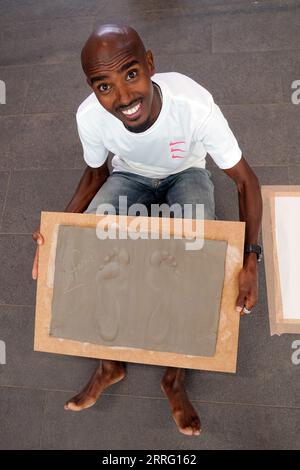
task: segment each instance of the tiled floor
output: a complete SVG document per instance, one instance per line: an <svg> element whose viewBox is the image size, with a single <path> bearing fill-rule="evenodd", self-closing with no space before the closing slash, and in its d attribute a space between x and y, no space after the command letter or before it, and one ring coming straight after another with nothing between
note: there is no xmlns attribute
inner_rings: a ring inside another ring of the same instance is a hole
<svg viewBox="0 0 300 470"><path fill-rule="evenodd" d="M74 190L84 167L80 144L76 134L74 111L89 91L80 67L80 48L95 22L123 22L135 26L155 55L158 71L180 71L199 81L213 93L236 135L246 157L264 184L300 184L300 107L291 103L291 81L300 80L300 1L290 0L90 0L0 0L1 47L0 52L0 79L7 83L7 105L0 105L0 339L7 343L7 365L0 365L0 448L37 449L119 448L156 449L299 449L300 397L300 368L291 363L293 334L270 338L269 331L264 266L260 266L260 298L254 314L241 320L237 375L190 371L186 377L190 395L202 418L203 433L200 437L188 438L178 433L170 417L168 406L159 386L163 368L129 364L127 379L111 388L93 408L78 414L63 411L63 402L84 384L97 362L92 360L33 352L35 284L30 278L34 249L31 233L38 223L40 210L63 210ZM236 188L224 173L209 161L208 168L213 171L218 218L237 220L238 215Z"/></svg>

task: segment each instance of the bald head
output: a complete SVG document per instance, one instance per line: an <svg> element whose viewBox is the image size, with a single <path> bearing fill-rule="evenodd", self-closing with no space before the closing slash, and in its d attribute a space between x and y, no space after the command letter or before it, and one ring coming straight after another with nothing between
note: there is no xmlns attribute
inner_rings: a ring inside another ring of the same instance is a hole
<svg viewBox="0 0 300 470"><path fill-rule="evenodd" d="M151 78L155 73L153 54L150 50L146 51L143 43L137 32L132 27L114 24L105 24L96 28L86 42L82 50L81 59L87 82L92 89L103 108L123 122L125 126L133 132L141 132L149 127L157 117L160 110L161 102L159 93L155 89Z"/></svg>
<svg viewBox="0 0 300 470"><path fill-rule="evenodd" d="M118 61L118 57L120 57L127 53L129 54L133 54L142 59L145 59L146 51L143 43L137 32L132 27L113 24L105 24L97 27L89 37L82 50L81 57L82 68L87 76L89 76L93 69L99 66L109 67Z"/></svg>

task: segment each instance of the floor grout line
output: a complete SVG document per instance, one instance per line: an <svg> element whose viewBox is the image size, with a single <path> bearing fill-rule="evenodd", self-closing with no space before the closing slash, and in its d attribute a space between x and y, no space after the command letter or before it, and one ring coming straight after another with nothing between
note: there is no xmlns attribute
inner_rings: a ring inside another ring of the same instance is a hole
<svg viewBox="0 0 300 470"><path fill-rule="evenodd" d="M35 307L35 305L31 304L1 304L0 302L0 308L3 307Z"/></svg>
<svg viewBox="0 0 300 470"><path fill-rule="evenodd" d="M0 71L1 73L1 69L7 68L24 67L46 66L52 67L51 66L53 65L78 64L78 59L73 58L69 60L64 60L49 62L36 62L20 63L12 64L0 65Z"/></svg>
<svg viewBox="0 0 300 470"><path fill-rule="evenodd" d="M194 403L210 404L227 405L245 406L266 407L276 408L283 409L281 408L295 409L299 409L300 411L300 406L282 405L276 405L260 403L254 403L244 402L246 403L238 402L231 402L211 401L198 399L194 399L190 398L190 401ZM135 398L144 399L163 400L167 400L167 398L163 397L151 397L139 395L132 395L114 394L104 393L103 395L111 396L115 396Z"/></svg>
<svg viewBox="0 0 300 470"><path fill-rule="evenodd" d="M7 182L6 191L4 199L2 211L0 221L0 232L1 234L1 229L3 224L5 209L6 207L7 197L9 189L10 182L11 178L12 170L10 170Z"/></svg>
<svg viewBox="0 0 300 470"><path fill-rule="evenodd" d="M219 100L218 104L223 107L233 107L242 106L246 107L253 106L285 106L289 105L293 110L292 106L296 106L294 104L289 101L291 100L286 100L286 101L266 102L259 101L257 102L251 102L231 103L223 103Z"/></svg>
<svg viewBox="0 0 300 470"><path fill-rule="evenodd" d="M17 113L5 114L0 115L0 118L13 117L20 117L43 116L47 115L51 116L64 115L70 115L74 117L75 117L76 112L76 108L74 111L75 112L70 111L66 111L48 112L37 112L39 113L25 112L27 113L21 112Z"/></svg>
<svg viewBox="0 0 300 470"><path fill-rule="evenodd" d="M33 390L44 392L52 392L67 393L74 394L78 392L79 391L73 390L49 388L42 387L40 388L32 387L24 385L16 385L0 384L0 389L2 388L17 389L24 390L28 390L35 391ZM41 351L33 351L38 353Z"/></svg>
<svg viewBox="0 0 300 470"><path fill-rule="evenodd" d="M32 232L4 232L0 231L0 235L32 235Z"/></svg>
<svg viewBox="0 0 300 470"><path fill-rule="evenodd" d="M279 164L273 163L262 164L256 163L250 165L253 167L258 167L262 168L266 167L267 168L271 167L284 168L288 167L288 162L284 163L277 163Z"/></svg>
<svg viewBox="0 0 300 470"><path fill-rule="evenodd" d="M51 112L47 111L41 112L25 112L25 108L26 100L24 103L23 111L19 113L0 114L0 119L7 118L27 117L42 116L57 116L61 115L64 116L69 115L74 117L76 113L76 109L73 111L65 111L61 110L56 112L51 111ZM255 102L226 103L218 101L219 106L223 108L234 107L239 107L260 106L295 106L288 100L284 101L264 102L259 101ZM26 97L27 99L28 89L29 91L29 84L27 92Z"/></svg>
<svg viewBox="0 0 300 470"><path fill-rule="evenodd" d="M33 71L33 67L31 64L29 71L29 78L25 92L24 97L24 102L22 112L19 114L24 115L25 115L25 111L27 103L27 99L29 92L30 87L32 82Z"/></svg>
<svg viewBox="0 0 300 470"><path fill-rule="evenodd" d="M42 450L42 441L44 434L44 428L46 423L45 414L47 402L47 393L45 390L44 395L44 397L42 409L42 413L41 428L39 439L39 449Z"/></svg>
<svg viewBox="0 0 300 470"><path fill-rule="evenodd" d="M191 403L205 404L210 405L214 404L219 405L245 406L285 409L291 409L300 410L300 406L285 405L281 405L261 403L242 402L218 401L212 400L214 401L203 400L195 398L197 399L190 399ZM79 391L73 390L49 389L47 388L36 388L27 386L23 386L3 385L0 384L0 389L9 388L24 390L35 390L45 392L45 393L52 392L76 394ZM129 394L125 394L111 393L103 392L102 396L108 396L125 398L142 399L154 400L167 401L166 397L153 396L149 396Z"/></svg>
<svg viewBox="0 0 300 470"><path fill-rule="evenodd" d="M209 23L210 33L210 42L209 53L212 57L213 55L213 18L211 18Z"/></svg>
<svg viewBox="0 0 300 470"><path fill-rule="evenodd" d="M254 7L251 3L248 7L241 4L233 5L224 5L224 11L219 11L215 10L209 11L204 11L198 10L195 12L181 13L181 16L189 16L196 15L200 17L214 16L218 17L232 15L248 15L268 12L273 13L288 12L298 10L300 7L299 5L287 5L274 3L276 4L262 5L261 3ZM15 20L8 20L5 22L6 30L8 30L10 26L21 25L25 25L42 22L50 22L58 20L66 20L87 19L97 21L101 12L101 8L92 14L79 15L69 16L65 14L56 16L54 15L47 18L43 16L35 19L22 19L16 22ZM149 13L157 12L162 14L168 12L178 9L178 7L170 8L152 8L145 10Z"/></svg>
<svg viewBox="0 0 300 470"><path fill-rule="evenodd" d="M72 167L68 167L58 168L60 167L55 168L51 167L53 168L15 168L11 171L17 172L36 171L41 171L54 172L52 173L63 171L70 171L75 169ZM85 168L84 166L81 168L74 168L80 170Z"/></svg>
<svg viewBox="0 0 300 470"><path fill-rule="evenodd" d="M5 23L5 28L3 32L4 33L12 29L10 28L11 26L14 30L17 25L19 27L24 25L24 26L28 25L29 26L33 24L46 23L53 23L53 21L58 20L66 20L71 21L75 19L85 19L91 21L95 18L95 14L86 15L70 16L69 16L66 14L62 16L53 16L46 18L43 15L39 18L30 19L26 20L16 20L6 20ZM3 24L0 23L0 26L3 27Z"/></svg>
<svg viewBox="0 0 300 470"><path fill-rule="evenodd" d="M221 52L202 51L204 52L194 51L190 52L188 51L175 53L165 52L156 52L155 56L156 58L166 56L173 55L171 56L177 55L179 56L188 54L189 55L209 56L226 55L230 56L237 55L255 55L257 58L257 54L264 55L269 55L282 54L282 56L289 52L297 52L298 49L291 48L289 49L282 49L260 50L242 50ZM0 65L0 73L2 69L32 67L50 67L53 65L65 65L69 64L74 65L79 63L79 59L71 58L70 59L58 60L59 61L43 62L40 61L36 62L32 62Z"/></svg>
<svg viewBox="0 0 300 470"><path fill-rule="evenodd" d="M288 182L290 186L291 184L291 178L290 171L290 167L289 164L287 168L288 176Z"/></svg>

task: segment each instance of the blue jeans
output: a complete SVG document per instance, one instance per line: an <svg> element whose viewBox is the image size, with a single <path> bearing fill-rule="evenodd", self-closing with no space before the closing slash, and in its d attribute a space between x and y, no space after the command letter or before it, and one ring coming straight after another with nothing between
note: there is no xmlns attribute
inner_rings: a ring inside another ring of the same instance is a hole
<svg viewBox="0 0 300 470"><path fill-rule="evenodd" d="M210 171L201 168L193 167L162 179L150 178L127 172L113 172L102 186L84 213L96 213L97 209L100 204L109 204L113 206L116 214L125 215L119 207L119 196L127 196L127 207L137 203L145 205L149 209L152 204L160 204L165 203L171 206L176 203L180 205L182 215L175 213L174 216L179 217L183 216L197 218L196 204L204 204L204 218L215 220L214 187L210 177L211 175ZM192 212L187 212L187 208L184 204L192 204Z"/></svg>

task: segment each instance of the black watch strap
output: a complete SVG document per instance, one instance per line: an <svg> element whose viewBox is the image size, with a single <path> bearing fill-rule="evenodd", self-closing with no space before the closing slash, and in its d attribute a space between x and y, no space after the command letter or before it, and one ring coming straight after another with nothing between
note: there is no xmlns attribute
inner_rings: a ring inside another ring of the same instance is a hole
<svg viewBox="0 0 300 470"><path fill-rule="evenodd" d="M246 244L244 249L245 253L252 253L252 252L256 253L257 257L257 261L260 262L262 259L262 249L261 245L253 244Z"/></svg>

